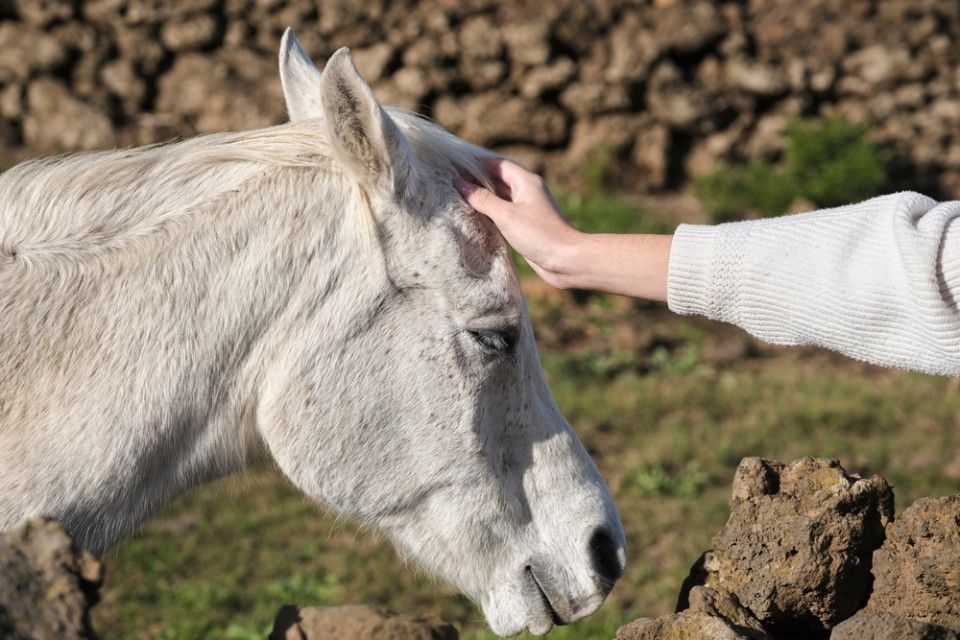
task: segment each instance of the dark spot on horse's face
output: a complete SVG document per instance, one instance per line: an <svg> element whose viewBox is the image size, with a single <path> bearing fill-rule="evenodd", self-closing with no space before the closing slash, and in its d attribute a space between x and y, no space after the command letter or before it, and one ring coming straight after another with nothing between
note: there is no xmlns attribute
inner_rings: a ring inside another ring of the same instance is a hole
<svg viewBox="0 0 960 640"><path fill-rule="evenodd" d="M461 234L458 238L458 242L460 247L460 256L461 264L471 276L478 277L485 277L491 270L494 258L491 252L483 246Z"/></svg>

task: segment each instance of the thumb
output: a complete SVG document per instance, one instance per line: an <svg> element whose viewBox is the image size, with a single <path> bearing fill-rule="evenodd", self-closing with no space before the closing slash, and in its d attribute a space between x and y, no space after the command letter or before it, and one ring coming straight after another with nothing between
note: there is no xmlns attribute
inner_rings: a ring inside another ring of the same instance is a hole
<svg viewBox="0 0 960 640"><path fill-rule="evenodd" d="M458 176L453 180L453 185L460 195L472 208L497 222L509 214L512 208L512 203L501 198L491 191L481 186L469 182Z"/></svg>

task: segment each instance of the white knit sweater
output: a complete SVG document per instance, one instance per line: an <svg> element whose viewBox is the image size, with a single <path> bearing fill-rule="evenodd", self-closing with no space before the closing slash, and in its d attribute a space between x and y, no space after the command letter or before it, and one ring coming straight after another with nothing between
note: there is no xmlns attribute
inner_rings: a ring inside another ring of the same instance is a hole
<svg viewBox="0 0 960 640"><path fill-rule="evenodd" d="M757 337L776 344L822 346L870 363L939 374L960 375L960 226L960 201L938 203L918 193L904 192L872 199L859 204L776 218L710 226L680 225L671 248L668 287L669 308L681 314L698 314L739 325Z"/></svg>

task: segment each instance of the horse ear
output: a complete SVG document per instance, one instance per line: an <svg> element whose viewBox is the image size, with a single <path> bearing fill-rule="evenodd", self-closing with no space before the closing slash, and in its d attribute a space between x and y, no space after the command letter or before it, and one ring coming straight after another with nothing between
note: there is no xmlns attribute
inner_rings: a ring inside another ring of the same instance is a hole
<svg viewBox="0 0 960 640"><path fill-rule="evenodd" d="M401 193L410 171L410 149L405 137L396 124L375 98L370 88L356 70L347 48L341 48L332 55L323 71L321 97L328 133L340 160L349 165L366 181L375 182L385 179L392 182L392 187L397 194Z"/></svg>
<svg viewBox="0 0 960 640"><path fill-rule="evenodd" d="M320 88L322 80L321 74L299 43L292 29L288 27L283 34L279 54L279 64L281 84L289 118L293 122L323 116L323 111Z"/></svg>

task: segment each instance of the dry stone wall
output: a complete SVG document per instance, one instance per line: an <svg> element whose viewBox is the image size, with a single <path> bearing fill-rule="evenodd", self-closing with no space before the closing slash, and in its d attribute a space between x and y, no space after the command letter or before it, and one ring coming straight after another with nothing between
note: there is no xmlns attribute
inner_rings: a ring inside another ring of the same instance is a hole
<svg viewBox="0 0 960 640"><path fill-rule="evenodd" d="M841 113L853 121L873 123L876 138L896 157L895 174L903 184L941 194L960 193L960 3L937 0L559 0L105 0L1 0L0 5L0 142L6 160L53 151L151 143L194 133L268 125L284 120L275 57L282 29L294 25L307 50L320 62L339 46L351 46L358 65L383 101L419 110L476 143L500 149L558 177L576 177L602 154L612 156L613 180L627 187L652 190L682 186L689 176L709 171L722 161L776 156L781 150L783 125L795 117Z"/></svg>

